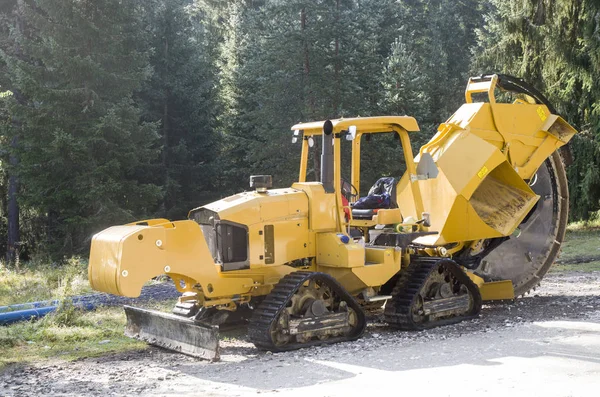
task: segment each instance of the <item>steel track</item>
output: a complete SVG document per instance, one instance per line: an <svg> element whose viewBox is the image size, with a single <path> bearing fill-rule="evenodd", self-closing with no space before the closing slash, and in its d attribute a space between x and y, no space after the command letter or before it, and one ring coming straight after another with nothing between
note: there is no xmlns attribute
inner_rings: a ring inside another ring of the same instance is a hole
<svg viewBox="0 0 600 397"><path fill-rule="evenodd" d="M395 328L406 330L419 330L457 323L461 321L477 317L481 308L481 296L477 287L453 260L429 257L413 257L408 268L402 272L392 292L392 299L387 301L384 313L385 321ZM440 266L445 266L460 283L466 286L473 300L472 308L466 314L432 321L420 322L415 322L413 315L420 292L427 281Z"/></svg>
<svg viewBox="0 0 600 397"><path fill-rule="evenodd" d="M356 340L362 336L366 327L366 320L363 310L354 298L332 277L324 273L298 271L283 277L271 292L255 310L248 326L248 336L258 349L276 352L294 350L306 347ZM282 345L276 344L272 338L272 331L283 311L294 295L303 284L312 279L314 279L327 284L334 294L356 312L358 323L352 332L345 336L337 336L324 339L317 339L302 343L293 342Z"/></svg>

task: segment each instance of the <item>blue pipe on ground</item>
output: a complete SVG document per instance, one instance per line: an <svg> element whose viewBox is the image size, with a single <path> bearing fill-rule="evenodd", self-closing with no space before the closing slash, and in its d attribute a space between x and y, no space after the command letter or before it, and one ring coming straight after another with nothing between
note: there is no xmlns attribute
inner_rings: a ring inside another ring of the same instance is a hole
<svg viewBox="0 0 600 397"><path fill-rule="evenodd" d="M4 313L0 313L0 326L4 325L8 325L16 322L29 320L35 318L40 318L49 313L56 311L58 308L58 301L47 301L50 302L56 302L55 305L18 310L8 312ZM90 302L83 302L75 303L74 301L74 306L78 309L89 311L95 309L97 305ZM21 305L13 305L16 306L26 306L29 304L23 304Z"/></svg>
<svg viewBox="0 0 600 397"><path fill-rule="evenodd" d="M9 312L32 309L42 308L50 306L58 306L60 302L59 300L49 300L45 301L41 301L10 305L8 306L0 306L0 315L5 312ZM103 294L95 294L91 295L81 296L76 296L71 298L73 303L87 302L89 300L93 300L102 302L104 301L108 301L108 298L103 296Z"/></svg>
<svg viewBox="0 0 600 397"><path fill-rule="evenodd" d="M172 283L163 284L147 286L143 288L140 297L136 299L120 297L102 293L79 296L69 298L74 306L79 309L89 311L94 309L99 306L113 306L125 304L134 304L140 301L146 301L150 299L159 300L174 298L180 296ZM0 306L0 326L42 317L49 313L56 311L60 304L60 300L48 300L28 303L5 306Z"/></svg>
<svg viewBox="0 0 600 397"><path fill-rule="evenodd" d="M49 306L47 307L37 308L33 309L19 310L0 314L0 325L8 325L20 321L30 320L29 319L42 317L51 312L55 311L57 308L57 306Z"/></svg>
<svg viewBox="0 0 600 397"><path fill-rule="evenodd" d="M0 313L6 312L10 312L20 310L32 309L49 306L58 305L59 301L57 300L51 300L53 301L47 300L49 301L42 301L11 305L7 306L0 306Z"/></svg>

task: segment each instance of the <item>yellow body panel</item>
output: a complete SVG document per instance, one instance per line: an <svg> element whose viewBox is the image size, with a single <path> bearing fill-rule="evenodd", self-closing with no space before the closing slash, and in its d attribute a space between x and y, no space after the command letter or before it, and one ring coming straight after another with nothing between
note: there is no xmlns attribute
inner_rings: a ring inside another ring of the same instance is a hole
<svg viewBox="0 0 600 397"><path fill-rule="evenodd" d="M318 266L339 267L350 268L364 266L365 262L365 248L353 242L344 244L335 233L317 233L317 256L316 258Z"/></svg>
<svg viewBox="0 0 600 397"><path fill-rule="evenodd" d="M335 196L334 194L326 194L322 185L317 182L305 182L303 183L294 183L291 187L305 193L311 205L308 220L309 218L309 227L311 231L315 232L334 231L336 228L336 212L337 210Z"/></svg>
<svg viewBox="0 0 600 397"><path fill-rule="evenodd" d="M392 209L380 209L375 217L376 223L385 225L386 224L394 224L402 222L402 214L400 208L396 208Z"/></svg>
<svg viewBox="0 0 600 397"><path fill-rule="evenodd" d="M153 277L166 273L176 279L187 278L201 284L206 296L226 296L242 293L249 293L254 282L251 278L227 279L221 276L218 266L213 261L198 224L190 220L171 222L164 228L162 223L154 226L139 226L133 225L112 227L97 234L93 238L89 269L89 282L94 289L128 297L139 297L142 286ZM190 285L183 289L192 290Z"/></svg>
<svg viewBox="0 0 600 397"><path fill-rule="evenodd" d="M363 253L363 264L360 266L344 266L338 262L333 265L323 264L319 263L316 270L330 274L338 280L346 290L355 295L359 293L368 287L374 287L381 286L397 273L401 269L402 254L402 250L393 248L373 247L368 247L362 251Z"/></svg>

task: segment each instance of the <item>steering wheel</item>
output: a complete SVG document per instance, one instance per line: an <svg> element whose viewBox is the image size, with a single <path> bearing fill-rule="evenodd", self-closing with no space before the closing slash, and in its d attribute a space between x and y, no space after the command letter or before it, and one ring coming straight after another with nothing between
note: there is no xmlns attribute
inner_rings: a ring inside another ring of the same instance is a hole
<svg viewBox="0 0 600 397"><path fill-rule="evenodd" d="M344 197L350 202L353 199L358 197L359 193L355 186L343 178L342 177L341 184L341 192Z"/></svg>

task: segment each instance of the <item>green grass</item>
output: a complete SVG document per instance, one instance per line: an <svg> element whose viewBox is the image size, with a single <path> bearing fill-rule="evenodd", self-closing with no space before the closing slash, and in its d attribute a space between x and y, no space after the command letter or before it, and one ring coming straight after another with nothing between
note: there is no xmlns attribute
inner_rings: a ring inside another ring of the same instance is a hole
<svg viewBox="0 0 600 397"><path fill-rule="evenodd" d="M51 359L71 360L86 357L92 357L117 352L145 349L147 344L124 336L125 315L122 307L102 307L90 312L84 312L67 303L61 305L57 311L39 319L0 327L0 370L11 363L34 363ZM93 293L87 279L87 262L74 258L61 265L49 266L32 263L9 266L0 263L0 306L43 300L62 299L70 296ZM145 307L168 311L174 306L175 300L144 304Z"/></svg>
<svg viewBox="0 0 600 397"><path fill-rule="evenodd" d="M600 212L596 212L588 221L579 221L570 223L567 227L567 231L570 232L585 231L600 230Z"/></svg>
<svg viewBox="0 0 600 397"><path fill-rule="evenodd" d="M66 307L37 321L22 322L8 326L0 327L0 349L3 353L0 357L0 369L11 363L36 363L44 360L53 359L73 360L78 358L104 355L105 353L145 349L147 344L124 336L123 329L125 322L125 316L121 307L104 308L91 312L84 313L71 307Z"/></svg>
<svg viewBox="0 0 600 397"><path fill-rule="evenodd" d="M596 261L600 261L600 229L577 229L579 230L568 231L565 240L562 246L562 251L559 260L560 263L584 263Z"/></svg>
<svg viewBox="0 0 600 397"><path fill-rule="evenodd" d="M581 263L557 263L551 268L550 272L570 272L574 271L583 272L587 272L600 271L600 261L591 261L593 262Z"/></svg>
<svg viewBox="0 0 600 397"><path fill-rule="evenodd" d="M57 311L38 320L16 323L9 326L0 327L0 349L3 353L0 357L0 370L12 363L36 363L51 359L71 360L88 357L93 357L113 353L147 349L146 343L124 336L124 329L126 318L122 307L102 307L90 312L81 311L68 304L60 307ZM148 302L142 306L149 308L164 311L168 311L174 306L176 299L166 301L156 302Z"/></svg>
<svg viewBox="0 0 600 397"><path fill-rule="evenodd" d="M561 255L551 270L555 272L578 271L588 272L593 271L600 271L600 222L596 219L586 223L582 222L571 223L568 227L566 236L561 248Z"/></svg>
<svg viewBox="0 0 600 397"><path fill-rule="evenodd" d="M0 306L44 300L57 299L67 296L84 294L93 292L90 287L87 277L87 262L75 257L60 265L40 265L33 263L17 266L8 266L0 261Z"/></svg>

